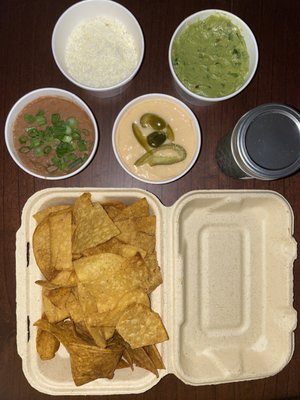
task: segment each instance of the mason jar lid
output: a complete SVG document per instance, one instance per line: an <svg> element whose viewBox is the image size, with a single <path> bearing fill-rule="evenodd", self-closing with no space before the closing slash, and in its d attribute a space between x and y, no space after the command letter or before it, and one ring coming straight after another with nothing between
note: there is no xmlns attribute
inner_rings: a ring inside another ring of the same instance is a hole
<svg viewBox="0 0 300 400"><path fill-rule="evenodd" d="M271 103L259 106L246 113L238 122L233 130L231 146L233 155L237 163L246 174L251 177L268 180L283 178L297 171L300 167L300 114L295 110L285 105L279 104Z"/></svg>

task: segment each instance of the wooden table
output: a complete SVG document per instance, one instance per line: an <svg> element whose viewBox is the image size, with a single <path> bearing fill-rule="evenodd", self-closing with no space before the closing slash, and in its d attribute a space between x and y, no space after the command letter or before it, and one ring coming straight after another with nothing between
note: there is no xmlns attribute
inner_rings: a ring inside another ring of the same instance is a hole
<svg viewBox="0 0 300 400"><path fill-rule="evenodd" d="M74 0L4 0L0 2L1 34L1 55L0 72L1 79L0 102L1 122L3 129L7 113L19 97L34 89L42 87L58 87L74 92L87 102L94 112L100 129L101 139L96 157L87 169L71 179L49 182L26 175L13 162L6 149L3 134L0 143L0 174L1 190L0 213L1 242L0 294L0 400L33 400L49 398L31 387L23 375L21 361L16 349L15 254L15 236L20 223L22 209L27 199L38 190L50 187L135 187L145 189L155 194L166 205L171 205L183 194L194 189L270 189L280 192L290 203L295 213L295 239L300 241L300 174L276 181L238 180L227 177L219 170L214 157L218 140L231 129L239 118L252 107L269 102L280 102L300 109L299 73L300 69L300 32L299 28L300 0L188 0L182 1L160 0L121 0L120 3L129 8L141 24L145 36L146 50L144 61L137 76L125 92L114 98L102 100L68 82L57 68L51 53L51 36L54 25L61 13L75 2ZM169 41L173 32L182 19L200 9L217 8L230 11L244 20L252 29L257 39L260 55L258 70L249 87L236 97L225 102L208 107L202 106L190 106L200 122L203 138L201 154L196 164L188 174L176 182L164 185L151 185L142 183L126 174L117 163L112 150L111 135L113 121L122 107L134 97L151 92L160 92L179 97L174 86L169 69L167 56ZM173 375L166 376L151 390L133 398L146 399L179 399L234 400L285 399L300 398L300 332L299 327L296 331L294 354L289 364L278 374L269 378L245 382L195 387L185 385ZM300 306L300 259L294 263L294 305L297 310ZM134 397L123 395L124 400Z"/></svg>

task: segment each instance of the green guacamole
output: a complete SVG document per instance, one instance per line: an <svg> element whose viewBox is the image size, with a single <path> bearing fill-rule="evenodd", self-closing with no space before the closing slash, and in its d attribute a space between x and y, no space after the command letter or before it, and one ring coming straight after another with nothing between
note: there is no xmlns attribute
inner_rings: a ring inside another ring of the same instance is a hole
<svg viewBox="0 0 300 400"><path fill-rule="evenodd" d="M172 63L176 74L183 85L193 92L200 95L208 97L222 97L234 92L243 84L249 70L249 57L244 39L238 27L231 22L229 18L216 14L191 24L176 38L172 47Z"/></svg>

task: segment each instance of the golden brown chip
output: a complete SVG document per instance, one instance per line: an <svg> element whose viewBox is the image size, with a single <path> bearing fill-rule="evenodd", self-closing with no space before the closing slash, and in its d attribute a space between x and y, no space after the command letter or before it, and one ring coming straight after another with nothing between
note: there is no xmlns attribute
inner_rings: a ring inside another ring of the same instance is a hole
<svg viewBox="0 0 300 400"><path fill-rule="evenodd" d="M72 216L71 211L67 209L49 215L50 237L51 264L54 269L59 270L72 270Z"/></svg>
<svg viewBox="0 0 300 400"><path fill-rule="evenodd" d="M147 198L142 198L131 204L127 206L118 214L114 220L115 221L119 221L130 218L134 218L148 216L149 214L149 205L146 199Z"/></svg>
<svg viewBox="0 0 300 400"><path fill-rule="evenodd" d="M75 383L78 386L82 385L99 378L105 378L112 379L115 371L122 355L122 350L106 349L101 349L95 346L78 343L69 343L68 350L70 354L72 375Z"/></svg>
<svg viewBox="0 0 300 400"><path fill-rule="evenodd" d="M90 325L93 326L115 327L120 317L125 309L131 304L135 304L137 303L147 305L145 306L150 307L150 302L149 297L143 289L139 288L127 292L122 295L118 301L116 307L106 312L100 313L91 314L87 320Z"/></svg>
<svg viewBox="0 0 300 400"><path fill-rule="evenodd" d="M105 210L111 219L114 220L117 216L126 206L124 203L117 201L112 201L110 202L102 203L102 205Z"/></svg>
<svg viewBox="0 0 300 400"><path fill-rule="evenodd" d="M37 332L36 341L36 348L39 355L42 360L47 360L51 359L55 357L55 353L59 350L60 343L55 336L51 333L38 328ZM44 314L43 316L44 320L46 317Z"/></svg>
<svg viewBox="0 0 300 400"><path fill-rule="evenodd" d="M123 359L121 359L117 365L116 369L119 369L130 368L130 366L128 362Z"/></svg>
<svg viewBox="0 0 300 400"><path fill-rule="evenodd" d="M43 287L42 292L43 308L46 315L50 323L54 323L62 321L69 316L69 314L66 308L65 303L62 302L58 308L55 304L53 304L49 296L52 290L49 290Z"/></svg>
<svg viewBox="0 0 300 400"><path fill-rule="evenodd" d="M155 290L158 286L162 284L163 281L160 268L157 259L155 251L153 254L147 255L144 259L145 262L148 268L149 274L149 293Z"/></svg>
<svg viewBox="0 0 300 400"><path fill-rule="evenodd" d="M134 349L133 350L133 354L134 364L139 367L143 368L150 371L158 377L159 375L157 369L148 354L145 350L144 348L136 348Z"/></svg>
<svg viewBox="0 0 300 400"><path fill-rule="evenodd" d="M65 287L59 287L61 288L57 288L47 291L47 295L52 304L61 309L66 309L66 304L71 293L71 288Z"/></svg>
<svg viewBox="0 0 300 400"><path fill-rule="evenodd" d="M148 292L149 285L148 278L148 269L143 259L139 254L129 259L110 253L96 255L82 258L74 262L74 267L79 280L84 286L87 291L93 296L97 306L97 311L100 313L111 310L116 307L118 302L123 295L127 292L137 288L141 288Z"/></svg>
<svg viewBox="0 0 300 400"><path fill-rule="evenodd" d="M165 369L165 365L164 364L161 356L156 346L157 345L152 345L148 346L145 346L144 348L151 359L153 363L157 369Z"/></svg>
<svg viewBox="0 0 300 400"><path fill-rule="evenodd" d="M155 235L143 232L144 231L138 231L134 222L130 220L115 221L116 225L121 233L117 237L117 239L124 243L129 244L143 250L148 254L153 253L155 249L156 241ZM153 228L149 229L150 230Z"/></svg>
<svg viewBox="0 0 300 400"><path fill-rule="evenodd" d="M50 230L49 221L50 220L46 219L36 227L33 236L33 250L36 262L41 272L47 280L51 280L55 276L57 272L51 264L50 236Z"/></svg>
<svg viewBox="0 0 300 400"><path fill-rule="evenodd" d="M129 244L123 243L115 237L99 245L83 251L83 256L87 256L99 254L104 253L111 253L119 255L123 257L128 258L132 257L138 253L139 252L140 252L142 256L146 256L146 252L143 250Z"/></svg>
<svg viewBox="0 0 300 400"><path fill-rule="evenodd" d="M94 247L106 241L119 234L119 230L118 229L109 217L102 206L98 203L93 204L91 200L91 193L85 193L76 200L73 211L76 227L73 239L73 253L80 253L89 248Z"/></svg>
<svg viewBox="0 0 300 400"><path fill-rule="evenodd" d="M168 335L159 314L153 311L148 307L142 304L133 304L126 309L121 316L116 327L117 331L132 348L136 348L158 343L168 340Z"/></svg>
<svg viewBox="0 0 300 400"><path fill-rule="evenodd" d="M56 212L64 210L71 209L71 206L69 205L58 205L56 206L51 206L42 210L41 210L35 214L33 216L38 224L41 222L52 213L56 213Z"/></svg>

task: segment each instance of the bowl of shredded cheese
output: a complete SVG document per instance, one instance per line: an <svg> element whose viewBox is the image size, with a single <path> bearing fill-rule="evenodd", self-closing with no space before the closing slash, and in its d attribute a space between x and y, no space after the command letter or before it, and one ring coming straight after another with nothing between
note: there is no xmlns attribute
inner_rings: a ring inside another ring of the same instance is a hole
<svg viewBox="0 0 300 400"><path fill-rule="evenodd" d="M144 39L142 30L136 18L127 8L116 2L109 0L84 0L73 5L62 14L55 25L52 36L52 53L58 67L65 77L74 84L82 88L96 93L103 97L111 97L121 92L134 77L140 68L144 55Z"/></svg>

